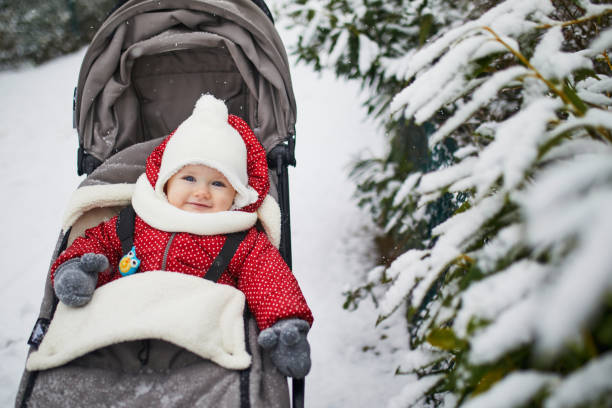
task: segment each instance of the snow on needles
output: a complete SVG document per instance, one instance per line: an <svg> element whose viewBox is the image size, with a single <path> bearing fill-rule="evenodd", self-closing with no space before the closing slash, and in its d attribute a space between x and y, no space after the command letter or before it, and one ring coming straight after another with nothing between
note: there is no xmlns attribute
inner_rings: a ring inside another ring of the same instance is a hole
<svg viewBox="0 0 612 408"><path fill-rule="evenodd" d="M468 325L471 319L476 317L490 321L494 319L503 311L515 302L517 298L524 297L536 288L538 283L546 276L544 266L531 261L523 260L512 265L508 268L488 278L471 285L461 296L462 306L456 317L453 327L459 337L466 337Z"/></svg>
<svg viewBox="0 0 612 408"><path fill-rule="evenodd" d="M444 193L467 194L467 201L460 211L432 229L432 240L421 249L411 249L397 258L386 271L393 282L381 299L382 316L396 310L403 302L418 315L413 316L412 361L427 362L426 345L433 333L450 333L445 341L433 339L442 349L452 353L462 346L467 357L453 360L458 365L448 371L467 378L474 366L492 366L519 349L528 351L529 358L550 363L571 344L580 346L584 334L598 317L612 291L612 252L609 247L612 228L612 78L599 73L585 77L574 73L597 69L593 61L612 44L612 30L602 31L589 47L576 52L564 52L562 22L549 18L555 7L549 0L510 0L499 3L479 18L446 31L423 47L398 58L381 60L395 76L410 83L394 97L390 110L399 118L403 115L421 124L431 119L440 108L449 116L428 139L431 150L451 135L459 145L453 162L426 173L414 173L408 176L393 201L394 206L417 203L417 210L408 214L412 218ZM564 379L550 372L522 371L511 373L481 395L462 403L469 408L524 406L545 389L551 392L546 408L577 405L594 399L576 389L591 379L593 398L612 389L594 377L611 378L610 356L594 356L592 362ZM418 385L410 379L404 392L388 406L409 406L420 401L417 391L433 394L446 386L437 386L440 370L412 369L428 381ZM612 6L580 1L585 19L611 12ZM479 71L480 58L506 54L503 60L517 63L489 66L489 71ZM527 34L536 38L532 54L521 49L518 38ZM498 105L506 103L507 111L491 114ZM454 389L446 389L448 395L462 396ZM562 390L561 383L580 396ZM392 219L393 226L403 221ZM461 279L473 273L471 280Z"/></svg>
<svg viewBox="0 0 612 408"><path fill-rule="evenodd" d="M407 293L412 293L411 305L416 307L420 304L431 285L448 264L460 255L464 246L470 243L478 229L501 209L505 199L499 195L495 195L482 200L478 205L460 214L456 215L434 229L433 234L441 236L433 250L410 250L399 257L392 263L388 270L389 277L396 280L383 298L381 305L382 314L390 314L405 298Z"/></svg>
<svg viewBox="0 0 612 408"><path fill-rule="evenodd" d="M608 352L597 361L593 361L571 375L558 384L551 396L544 405L544 408L566 408L578 406L582 406L586 402L596 402L601 399L608 397L612 394L612 381L610 381L610 374L612 371L612 353Z"/></svg>
<svg viewBox="0 0 612 408"><path fill-rule="evenodd" d="M483 150L478 161L474 167L473 172L461 188L475 187L479 198L487 194L492 185L499 177L503 177L503 188L507 191L514 189L523 181L526 172L533 164L537 157L539 145L546 140L546 129L548 122L556 119L555 110L561 107L561 102L555 99L541 98L533 102L511 118L501 124L496 132L494 141Z"/></svg>
<svg viewBox="0 0 612 408"><path fill-rule="evenodd" d="M516 66L496 73L492 76L475 91L470 101L457 110L453 116L448 120L430 137L429 141L430 147L438 143L464 122L478 110L496 96L499 90L513 80L527 73L527 69L520 66Z"/></svg>
<svg viewBox="0 0 612 408"><path fill-rule="evenodd" d="M563 34L560 27L554 27L546 32L536 48L533 56L530 61L533 66L544 76L551 79L558 79L566 77L577 69L592 69L593 65L591 60L577 53L567 53L559 51L564 40Z"/></svg>
<svg viewBox="0 0 612 408"><path fill-rule="evenodd" d="M558 267L548 287L537 317L541 323L537 329L540 350L549 353L557 352L569 337L577 336L596 311L604 296L612 290L612 253L609 249L609 240L612 229L612 215L609 210L612 206L612 149L604 146L598 153L580 155L553 165L540 174L529 189L519 196L528 222L527 238L535 248L552 248L552 254L562 254L569 244L575 247L571 254ZM560 258L553 261L560 262Z"/></svg>
<svg viewBox="0 0 612 408"><path fill-rule="evenodd" d="M366 35L360 34L358 38L359 38L360 49L359 52L359 70L363 75L369 70L370 66L374 61L379 53L379 49L378 44L369 39Z"/></svg>
<svg viewBox="0 0 612 408"><path fill-rule="evenodd" d="M417 402L422 399L424 394L443 378L442 374L419 378L415 375L408 376L407 385L402 390L399 395L390 400L387 406L389 408L401 408L413 406Z"/></svg>
<svg viewBox="0 0 612 408"><path fill-rule="evenodd" d="M543 374L533 371L524 371L511 374L493 386L490 391L482 395L469 400L464 406L466 408L488 408L492 407L501 408L508 408L527 405L533 397L544 387L557 380L555 376Z"/></svg>
<svg viewBox="0 0 612 408"><path fill-rule="evenodd" d="M436 34L420 47L406 50L397 45L391 53L366 30L354 33L359 38L359 72L380 72L384 80L407 84L378 113L388 113L386 123L410 121L426 131L432 160L410 173L398 176L391 165L369 166L362 175L372 184L384 180L382 191L368 192L367 200L383 202L373 213L381 220L382 234L401 235L393 242L407 247L389 266L372 269L367 282L379 307L379 323L404 306L409 326L409 347L402 365L406 386L388 406L426 406L510 407L530 405L535 399L547 408L586 404L592 396L578 390L580 383L595 396L611 390L593 379L586 388L587 378L611 378L612 372L609 357L592 353L590 364L569 369L565 379L554 370L576 356L577 350L589 349L584 336L596 338L609 310L606 301L612 293L612 252L609 248L612 226L612 82L607 52L612 44L612 29L604 30L612 5L582 0L572 2L569 12L564 3L547 0L500 0L487 11L469 1L446 12L442 2L409 1L400 4L407 20L421 15L414 10L431 6ZM349 22L340 12L337 25L331 24L328 37L318 39L330 45L332 65L346 57L338 46L347 40L337 28ZM397 24L415 36L423 26ZM349 9L366 4L361 0L347 0ZM561 390L561 385L574 389L575 395ZM462 12L461 20L448 17ZM331 0L330 8L341 7Z"/></svg>
<svg viewBox="0 0 612 408"><path fill-rule="evenodd" d="M477 194L477 199L480 199L490 192L491 186L497 181L501 179L503 183L503 190L509 191L517 187L524 179L526 171L531 167L538 156L538 147L553 137L546 132L548 122L556 119L556 110L562 106L561 100L546 98L541 98L533 101L529 106L498 126L495 133L495 139L481 151L478 158L469 157L452 166L430 173L423 175L418 191L422 193L429 193L442 187L448 187L450 191L460 191L473 188Z"/></svg>
<svg viewBox="0 0 612 408"><path fill-rule="evenodd" d="M408 79L417 76L416 80L395 97L391 106L391 112L403 111L408 118L422 107L432 89L444 89L450 85L457 86L466 82L460 67L468 65L473 57L481 58L486 55L478 48L493 39L490 34L483 34L483 27L489 27L517 48L515 41L510 38L510 33L515 37L533 27L534 23L529 22L528 16L548 21L544 16L553 10L552 6L548 1L518 0L514 1L506 1L493 8L479 18L449 31L436 41L432 42L411 56L404 72L395 75ZM431 71L425 68L443 54L442 59L435 63ZM490 54L500 52L498 47L486 47ZM424 120L426 115L424 111L416 120ZM437 98L440 105L447 102ZM447 83L452 74L454 81ZM387 60L386 64L392 64L393 60ZM441 73L437 75L432 75L437 71Z"/></svg>
<svg viewBox="0 0 612 408"><path fill-rule="evenodd" d="M605 51L612 48L612 29L608 29L600 34L600 36L592 42L590 49L594 51L592 52L599 53Z"/></svg>

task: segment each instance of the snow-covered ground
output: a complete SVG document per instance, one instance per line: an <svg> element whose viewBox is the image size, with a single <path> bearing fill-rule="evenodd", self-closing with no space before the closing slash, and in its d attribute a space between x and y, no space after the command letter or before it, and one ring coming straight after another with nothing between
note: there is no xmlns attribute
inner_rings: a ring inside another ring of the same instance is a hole
<svg viewBox="0 0 612 408"><path fill-rule="evenodd" d="M313 352L313 368L306 381L306 405L310 407L375 407L399 391L402 379L392 375L392 362L362 351L365 346L392 349L391 341L403 341L400 327L393 329L398 335L383 341L374 326L375 310L365 303L356 314L342 310L342 290L371 267L369 259L368 217L359 210L351 199L353 184L347 178L350 162L368 150L378 151L383 147L373 124L364 122L357 85L337 81L333 76L316 74L304 66L292 66L292 72L298 107L297 148L297 167L291 170L291 205L294 271L314 312L315 324L309 336ZM49 261L57 238L64 209L70 195L81 180L76 175L77 136L71 127L72 95L83 51L57 59L39 67L0 73L0 176L1 200L0 271L0 406L7 407L12 405L26 356L26 342L38 311Z"/></svg>

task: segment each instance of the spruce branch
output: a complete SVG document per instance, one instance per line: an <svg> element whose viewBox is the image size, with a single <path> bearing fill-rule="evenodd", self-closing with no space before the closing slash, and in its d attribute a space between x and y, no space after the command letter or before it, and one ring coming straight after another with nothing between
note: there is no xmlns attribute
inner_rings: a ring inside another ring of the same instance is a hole
<svg viewBox="0 0 612 408"><path fill-rule="evenodd" d="M520 51L516 50L506 42L493 30L489 26L484 26L481 28L489 32L494 36L495 40L502 44L507 49L524 65L534 72L535 77L545 83L548 88L556 95L562 99L565 104L571 106L574 113L578 116L583 116L585 112L584 109L579 106L562 90L558 89L554 84L543 76L528 60Z"/></svg>
<svg viewBox="0 0 612 408"><path fill-rule="evenodd" d="M607 51L605 49L602 54L607 64L610 69L611 71L612 69L612 64L608 55Z"/></svg>
<svg viewBox="0 0 612 408"><path fill-rule="evenodd" d="M610 10L606 10L601 14L597 14L568 21L559 22L558 24L542 24L535 27L538 29L549 29L555 27L563 27L563 28L588 22L590 22L595 19L605 16L612 13L612 9L608 9Z"/></svg>

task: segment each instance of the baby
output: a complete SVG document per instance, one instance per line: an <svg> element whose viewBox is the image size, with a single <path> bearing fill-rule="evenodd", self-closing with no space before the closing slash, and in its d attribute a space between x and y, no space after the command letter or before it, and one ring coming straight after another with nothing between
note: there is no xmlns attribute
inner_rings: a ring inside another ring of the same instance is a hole
<svg viewBox="0 0 612 408"><path fill-rule="evenodd" d="M186 211L206 213L212 213L230 210L236 195L236 191L222 173L208 166L197 164L187 165L180 170L169 179L165 189L168 201L172 205L178 208Z"/></svg>
<svg viewBox="0 0 612 408"><path fill-rule="evenodd" d="M134 247L129 255L138 260L132 264L138 272L161 271L176 272L203 277L221 250L228 234L241 231L248 231L217 283L232 286L242 291L260 330L258 341L263 348L269 350L272 361L283 375L299 378L304 377L310 369L309 347L306 335L313 321L312 314L292 273L266 234L254 226L259 219L266 226L266 215L272 199L268 197L269 183L265 151L243 119L228 114L224 103L210 95L203 95L196 104L193 114L157 147L147 159L145 172L137 181L132 198L132 205L136 214L134 226ZM81 307L91 301L95 289L126 274L120 260L125 257L117 231L117 216L89 229L58 257L50 270L55 292L59 299L68 306Z"/></svg>

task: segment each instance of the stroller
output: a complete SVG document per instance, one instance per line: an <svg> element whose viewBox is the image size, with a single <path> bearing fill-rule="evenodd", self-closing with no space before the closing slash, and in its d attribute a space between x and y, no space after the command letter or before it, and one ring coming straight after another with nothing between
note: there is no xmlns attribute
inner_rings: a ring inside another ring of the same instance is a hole
<svg viewBox="0 0 612 408"><path fill-rule="evenodd" d="M84 57L73 101L73 123L79 136L78 173L87 177L73 194L51 262L77 237L87 229L118 214L129 203L136 178L145 171L145 160L157 145L187 117L201 94L209 93L226 102L229 112L247 121L267 153L271 184L270 193L280 204L280 224L275 233L280 239L279 249L287 264L291 267L289 216L288 165L295 165L294 153L296 109L286 53L268 9L263 0L122 0L111 13L95 35ZM17 395L16 406L109 406L158 406L281 407L290 405L287 379L278 372L257 344L257 328L253 318L245 313L243 322L244 342L251 361L247 368L239 352L234 355L234 370L223 367L171 342L155 338L134 340L71 352L71 360L61 359L62 350L51 350L56 357L42 363L34 358L54 320L63 318L48 275L38 320L29 339L30 353ZM303 380L293 379L293 406L303 406ZM41 390L54 388L56 401L46 400ZM74 331L84 330L79 322L68 322ZM76 388L88 390L79 393Z"/></svg>

